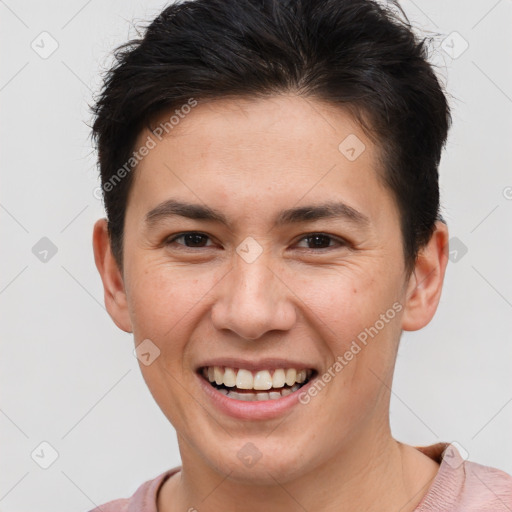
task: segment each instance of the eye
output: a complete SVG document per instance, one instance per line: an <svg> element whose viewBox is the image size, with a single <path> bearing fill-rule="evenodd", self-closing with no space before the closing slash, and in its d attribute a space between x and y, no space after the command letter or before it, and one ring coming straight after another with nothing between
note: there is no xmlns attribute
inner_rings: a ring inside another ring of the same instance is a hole
<svg viewBox="0 0 512 512"><path fill-rule="evenodd" d="M213 245L204 245L211 238L207 235L200 232L185 232L170 237L165 241L165 245L169 246L176 243L187 248L201 248L210 247ZM312 247L306 247L307 250L318 250L329 249L335 247L329 243L334 242L340 246L347 246L348 244L343 240L324 233L310 233L299 240L299 243L305 239L307 245L312 245ZM182 240L183 243L178 243L178 240Z"/></svg>
<svg viewBox="0 0 512 512"><path fill-rule="evenodd" d="M306 240L307 244L311 244L314 246L306 248L311 250L320 249L328 249L334 246L329 246L329 242L333 241L339 245L337 246L345 246L348 244L341 239L336 238L330 235L322 233L310 233L298 241Z"/></svg>
<svg viewBox="0 0 512 512"><path fill-rule="evenodd" d="M197 248L206 247L203 243L209 238L206 234L198 232L186 232L171 237L166 240L164 245L171 245L178 240L183 239L184 244L178 242L178 245L185 245L186 248Z"/></svg>

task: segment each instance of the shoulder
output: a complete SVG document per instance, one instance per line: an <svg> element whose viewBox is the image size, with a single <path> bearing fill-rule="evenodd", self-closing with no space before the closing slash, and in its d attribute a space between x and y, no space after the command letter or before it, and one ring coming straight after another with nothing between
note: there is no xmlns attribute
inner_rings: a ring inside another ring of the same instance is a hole
<svg viewBox="0 0 512 512"><path fill-rule="evenodd" d="M126 512L129 502L131 498L123 498L110 501L94 508L89 512Z"/></svg>
<svg viewBox="0 0 512 512"><path fill-rule="evenodd" d="M160 474L156 477L146 481L140 485L131 497L115 499L100 505L89 511L90 512L157 512L156 504L158 492L165 481L171 476L180 470L180 466L168 470Z"/></svg>
<svg viewBox="0 0 512 512"><path fill-rule="evenodd" d="M512 512L512 476L502 470L467 460L468 453L461 447L455 443L438 443L430 446L418 448L440 464L438 472L427 493L414 512Z"/></svg>
<svg viewBox="0 0 512 512"><path fill-rule="evenodd" d="M474 462L467 461L464 463L465 477L465 485L461 497L466 506L466 510L485 511L507 511L512 509L512 476L509 474L499 469Z"/></svg>

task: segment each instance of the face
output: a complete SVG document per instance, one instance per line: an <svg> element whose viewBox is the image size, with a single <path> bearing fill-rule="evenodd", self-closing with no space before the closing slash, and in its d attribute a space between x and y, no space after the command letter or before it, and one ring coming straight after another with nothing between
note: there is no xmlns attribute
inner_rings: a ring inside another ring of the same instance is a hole
<svg viewBox="0 0 512 512"><path fill-rule="evenodd" d="M347 112L311 99L281 96L263 100L221 100L197 105L160 141L149 130L141 133L136 147L144 145L150 135L157 143L138 164L127 205L125 226L123 275L107 284L109 269L99 266L106 288L112 288L109 311L119 327L134 333L135 345L143 347L140 368L153 397L177 431L183 463L198 465L242 481L286 481L325 465L336 456L362 446L365 439L388 435L389 392L401 328L417 329L429 322L439 299L437 286L428 299L418 299L417 283L405 275L398 211L390 191L380 184L377 150ZM187 209L177 202L196 205Z"/></svg>

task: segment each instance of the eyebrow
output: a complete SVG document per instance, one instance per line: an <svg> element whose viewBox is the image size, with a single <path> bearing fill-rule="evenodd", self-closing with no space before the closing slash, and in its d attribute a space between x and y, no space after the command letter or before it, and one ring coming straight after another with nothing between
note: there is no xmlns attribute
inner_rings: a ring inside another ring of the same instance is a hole
<svg viewBox="0 0 512 512"><path fill-rule="evenodd" d="M317 205L310 205L283 210L279 212L274 222L274 226L311 222L322 219L337 218L342 218L360 227L368 227L370 223L369 217L343 202L328 202ZM155 207L146 214L145 223L149 229L162 220L170 217L179 216L191 219L217 222L229 227L229 222L223 213L205 205L189 203L174 199L168 199Z"/></svg>

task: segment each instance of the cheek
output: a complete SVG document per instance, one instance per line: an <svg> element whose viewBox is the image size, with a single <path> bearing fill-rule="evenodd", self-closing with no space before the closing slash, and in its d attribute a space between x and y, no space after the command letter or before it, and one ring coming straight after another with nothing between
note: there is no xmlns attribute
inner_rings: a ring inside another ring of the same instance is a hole
<svg viewBox="0 0 512 512"><path fill-rule="evenodd" d="M314 279L303 277L299 282L300 288L297 292L307 306L302 310L309 315L306 321L314 326L319 339L326 349L325 372L330 374L325 378L331 379L328 393L334 393L333 399L342 408L350 408L355 415L363 412L365 402L371 408L382 386L381 380L387 382L394 365L397 342L400 335L400 312L402 308L399 302L398 287L396 276L389 274L381 278L382 272L366 267L364 271L353 268L329 272L324 275L317 274Z"/></svg>
<svg viewBox="0 0 512 512"><path fill-rule="evenodd" d="M145 337L158 339L170 335L173 330L182 331L194 315L195 308L199 305L202 299L215 282L214 276L205 275L198 277L187 268L156 262L150 262L132 267L131 281L127 287L130 312L136 338Z"/></svg>
<svg viewBox="0 0 512 512"><path fill-rule="evenodd" d="M194 378L187 370L187 343L196 328L205 295L215 282L215 276L193 274L188 269L152 261L147 261L136 266L143 271L134 272L135 264L131 269L131 281L128 287L128 298L136 345L149 338L158 348L159 354L150 365L139 364L142 375L150 392L166 417L180 431L183 427L184 419L190 416L190 394L183 390L189 379Z"/></svg>
<svg viewBox="0 0 512 512"><path fill-rule="evenodd" d="M295 293L307 307L301 309L304 313L309 315L309 319L315 326L321 326L326 333L330 333L329 338L333 338L342 349L348 339L353 339L359 333L376 322L382 314L392 307L398 296L394 292L397 283L376 278L381 273L369 267L363 269L345 268L332 271L317 272L307 276L295 277L292 289Z"/></svg>

